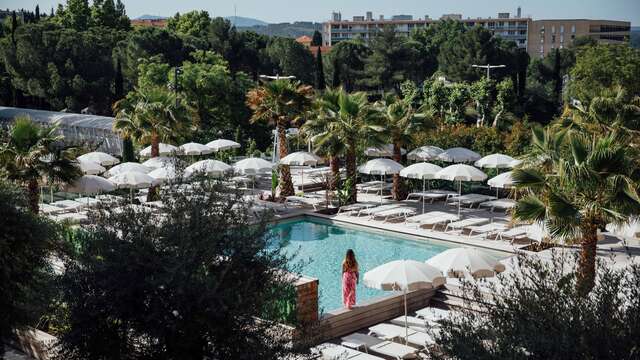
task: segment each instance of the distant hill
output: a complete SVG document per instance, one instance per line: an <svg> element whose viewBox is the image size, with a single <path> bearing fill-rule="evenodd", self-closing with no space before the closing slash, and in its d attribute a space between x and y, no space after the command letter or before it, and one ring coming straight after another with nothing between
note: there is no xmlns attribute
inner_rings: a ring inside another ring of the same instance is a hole
<svg viewBox="0 0 640 360"><path fill-rule="evenodd" d="M312 36L315 30L322 31L322 23L304 22L295 22L293 23L284 23L261 25L243 27L237 26L238 30L243 31L249 30L264 35L285 37L294 38L304 35Z"/></svg>
<svg viewBox="0 0 640 360"><path fill-rule="evenodd" d="M162 16L150 15L144 14L146 15L142 15L134 19L137 20L154 20L163 19L167 19L167 17Z"/></svg>
<svg viewBox="0 0 640 360"><path fill-rule="evenodd" d="M228 16L224 18L228 20L237 27L245 27L262 26L266 26L269 24L268 23L261 20L252 18L237 16Z"/></svg>

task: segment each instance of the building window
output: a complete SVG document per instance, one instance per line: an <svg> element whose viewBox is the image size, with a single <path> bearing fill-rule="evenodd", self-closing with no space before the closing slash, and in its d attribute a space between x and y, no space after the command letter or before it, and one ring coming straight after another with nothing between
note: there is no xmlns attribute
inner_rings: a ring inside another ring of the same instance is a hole
<svg viewBox="0 0 640 360"><path fill-rule="evenodd" d="M491 28L495 27L495 22L488 22L488 26Z"/></svg>
<svg viewBox="0 0 640 360"><path fill-rule="evenodd" d="M563 43L564 41L564 36L562 33L560 36L560 42Z"/></svg>
<svg viewBox="0 0 640 360"><path fill-rule="evenodd" d="M553 33L557 32L556 31L555 25L553 25L551 31Z"/></svg>
<svg viewBox="0 0 640 360"><path fill-rule="evenodd" d="M571 28L571 32L574 33L576 32L576 28L575 25L572 25Z"/></svg>
<svg viewBox="0 0 640 360"><path fill-rule="evenodd" d="M554 33L551 37L551 43L555 43L556 41L556 36Z"/></svg>
<svg viewBox="0 0 640 360"><path fill-rule="evenodd" d="M564 33L564 25L560 25L560 33Z"/></svg>

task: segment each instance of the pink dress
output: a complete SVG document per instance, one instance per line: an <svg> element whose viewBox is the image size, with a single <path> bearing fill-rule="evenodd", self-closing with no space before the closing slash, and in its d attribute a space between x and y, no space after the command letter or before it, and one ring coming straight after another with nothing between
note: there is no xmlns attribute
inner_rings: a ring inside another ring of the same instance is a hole
<svg viewBox="0 0 640 360"><path fill-rule="evenodd" d="M356 287L357 277L356 272L349 271L345 271L342 275L342 286L343 304L346 308L351 309L355 305L356 301Z"/></svg>

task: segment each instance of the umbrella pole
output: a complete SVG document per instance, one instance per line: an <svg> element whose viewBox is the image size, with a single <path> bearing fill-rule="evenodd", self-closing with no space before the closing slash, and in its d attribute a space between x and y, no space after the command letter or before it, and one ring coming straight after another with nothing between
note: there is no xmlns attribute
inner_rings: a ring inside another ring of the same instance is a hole
<svg viewBox="0 0 640 360"><path fill-rule="evenodd" d="M404 317L405 323L405 345L409 344L408 343L408 330L407 311L407 306L406 289L404 289L404 307L405 319Z"/></svg>
<svg viewBox="0 0 640 360"><path fill-rule="evenodd" d="M424 194L420 197L422 197L422 213L424 214L425 207L425 203ZM425 185L426 181L424 177L423 178L423 194L425 191Z"/></svg>
<svg viewBox="0 0 640 360"><path fill-rule="evenodd" d="M458 199L458 219L460 216L460 209L461 203L460 199ZM459 180L459 198L461 195L461 180Z"/></svg>
<svg viewBox="0 0 640 360"><path fill-rule="evenodd" d="M302 167L301 170L301 184L302 194L304 197L304 167Z"/></svg>
<svg viewBox="0 0 640 360"><path fill-rule="evenodd" d="M381 178L381 183L380 200L381 205L383 201L383 191L386 180L386 176L384 175L382 175Z"/></svg>

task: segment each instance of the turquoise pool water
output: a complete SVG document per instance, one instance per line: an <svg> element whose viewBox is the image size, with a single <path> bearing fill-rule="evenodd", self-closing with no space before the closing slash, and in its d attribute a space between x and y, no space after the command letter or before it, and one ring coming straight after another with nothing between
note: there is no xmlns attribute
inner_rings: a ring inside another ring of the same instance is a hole
<svg viewBox="0 0 640 360"><path fill-rule="evenodd" d="M321 220L301 219L277 224L271 230L274 236L288 241L285 251L290 254L298 253L296 260L303 263L302 274L319 279L319 293L320 309L326 311L342 308L341 277L341 264L347 249L353 249L360 267L360 276L377 266L393 260L408 259L423 261L451 248L442 244L423 241L414 241L405 237L397 236L392 233L368 231L342 226L337 226ZM357 287L357 302L390 293L364 287L361 282Z"/></svg>

